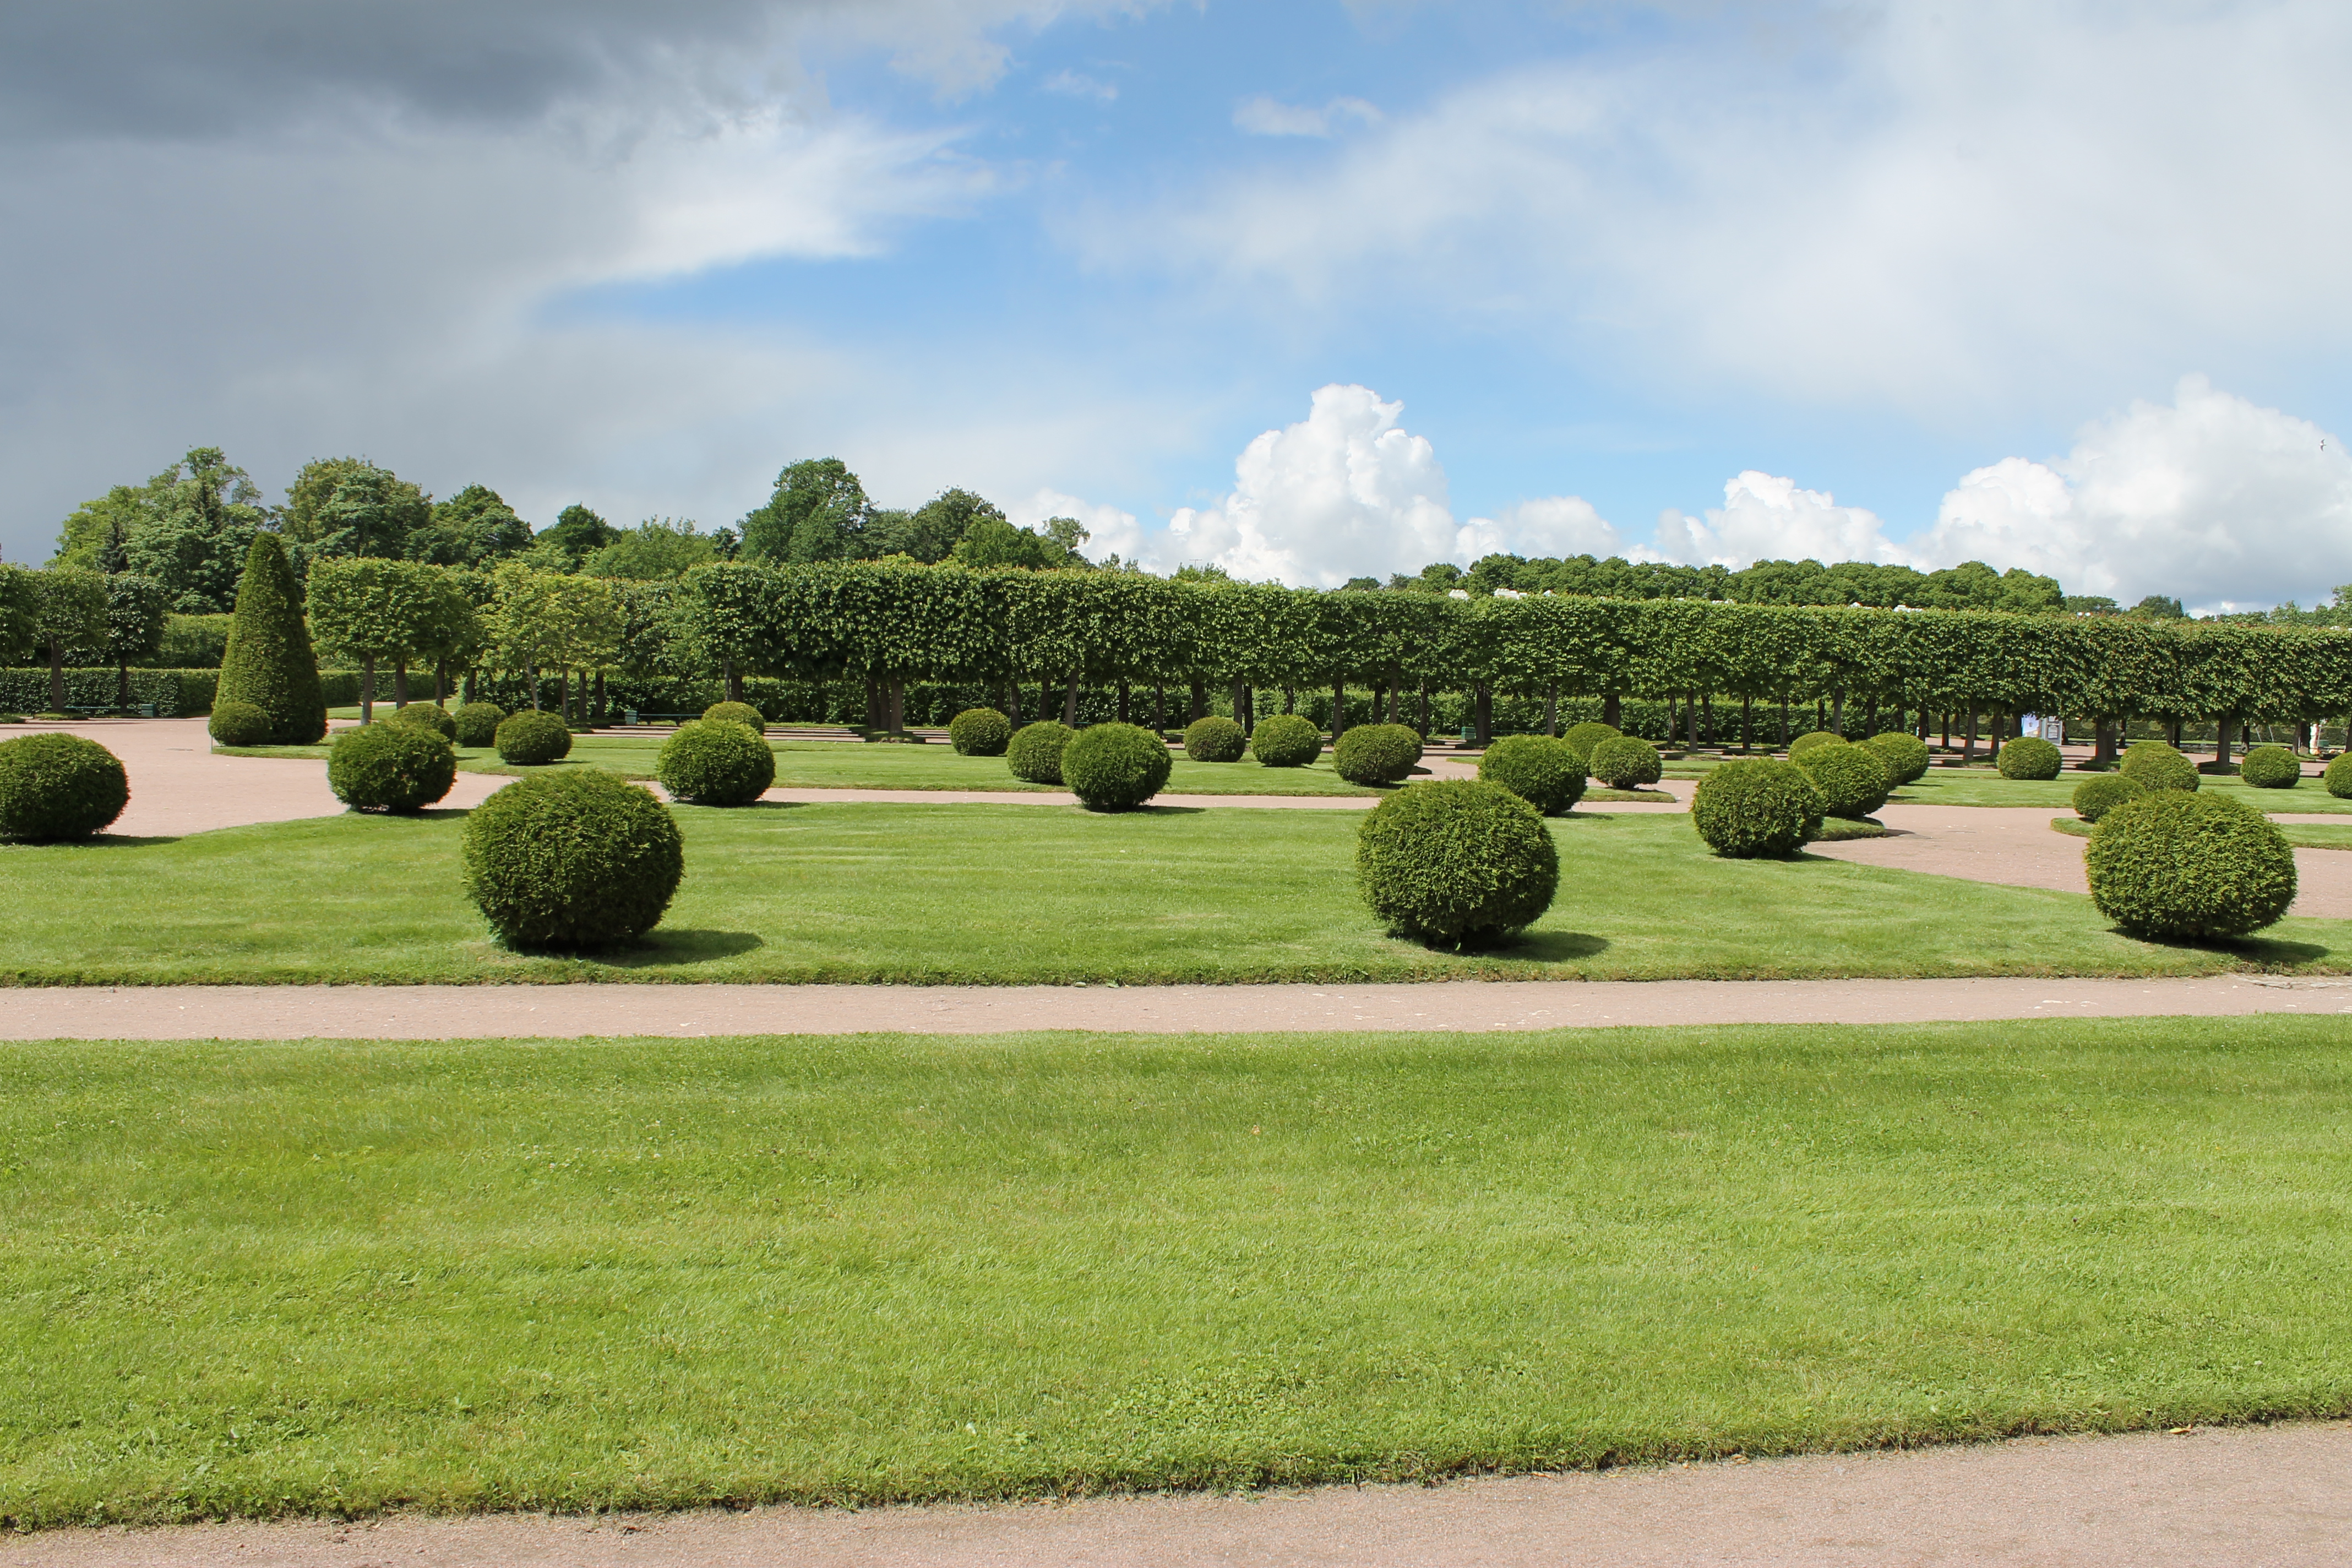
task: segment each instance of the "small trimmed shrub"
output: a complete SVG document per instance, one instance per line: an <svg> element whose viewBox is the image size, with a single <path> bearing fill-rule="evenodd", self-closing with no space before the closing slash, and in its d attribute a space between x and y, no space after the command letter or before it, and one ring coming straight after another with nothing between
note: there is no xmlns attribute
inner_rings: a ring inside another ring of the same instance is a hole
<svg viewBox="0 0 2352 1568"><path fill-rule="evenodd" d="M1458 948L1497 942L1533 922L1550 906L1559 883L1557 847L1538 813L1526 800L1499 785L1479 781L1422 782L1387 799L1369 814L1360 829L1357 851L1358 885L1363 899L1392 932L1433 945Z"/></svg>
<svg viewBox="0 0 2352 1568"><path fill-rule="evenodd" d="M1871 737L1861 743L1876 756L1886 769L1894 784L1897 787L1916 782L1925 775L1930 764L1930 752L1927 743L1914 735L1901 731L1886 731Z"/></svg>
<svg viewBox="0 0 2352 1568"><path fill-rule="evenodd" d="M457 734L456 720L447 710L436 704L429 702L412 702L394 710L387 719L387 722L411 725L423 728L454 743Z"/></svg>
<svg viewBox="0 0 2352 1568"><path fill-rule="evenodd" d="M1418 732L1404 725L1368 724L1347 728L1334 748L1334 769L1343 778L1357 784L1376 785L1393 784L1405 779L1423 758L1423 745Z"/></svg>
<svg viewBox="0 0 2352 1568"><path fill-rule="evenodd" d="M457 744L471 748L494 746L498 729L508 716L507 711L493 702L477 701L462 705L453 715Z"/></svg>
<svg viewBox="0 0 2352 1568"><path fill-rule="evenodd" d="M1561 740L1527 734L1504 737L1495 742L1479 759L1478 778L1500 785L1525 799L1542 815L1555 815L1570 809L1580 800L1586 786L1586 769Z"/></svg>
<svg viewBox="0 0 2352 1568"><path fill-rule="evenodd" d="M1005 752L1012 775L1025 782L1060 785L1065 782L1061 765L1063 754L1073 736L1073 731L1055 721L1042 721L1024 726L1012 736Z"/></svg>
<svg viewBox="0 0 2352 1568"><path fill-rule="evenodd" d="M1260 764L1272 767L1294 767L1310 764L1320 756L1323 742L1321 731L1309 720L1299 714L1279 714L1259 721L1251 737L1251 753Z"/></svg>
<svg viewBox="0 0 2352 1568"><path fill-rule="evenodd" d="M2094 830L2084 858L2094 904L2127 933L2137 936L2205 938L2238 936L2271 924L2285 914L2294 897L2297 878L2294 854L2284 836L2260 811L2238 800L2171 790L2155 790L2112 809Z"/></svg>
<svg viewBox="0 0 2352 1568"><path fill-rule="evenodd" d="M1714 853L1722 858L1741 858L1792 856L1821 833L1824 813L1820 795L1804 770L1794 763L1765 760L1727 762L1707 773L1696 791L1692 810L1694 827Z"/></svg>
<svg viewBox="0 0 2352 1568"><path fill-rule="evenodd" d="M501 760L514 765L540 765L558 761L567 755L572 746L572 731L563 719L545 710L527 710L512 713L497 727L493 740Z"/></svg>
<svg viewBox="0 0 2352 1568"><path fill-rule="evenodd" d="M1241 725L1232 719L1213 715L1193 721L1183 732L1183 744L1188 757L1197 762L1214 763L1232 763L1239 760L1246 750L1247 737Z"/></svg>
<svg viewBox="0 0 2352 1568"><path fill-rule="evenodd" d="M1166 785L1173 763L1165 742L1152 731L1130 724L1108 722L1087 726L1071 738L1062 753L1059 765L1066 783L1090 810L1116 811L1135 808L1150 799Z"/></svg>
<svg viewBox="0 0 2352 1568"><path fill-rule="evenodd" d="M2125 774L2114 773L2094 776L2078 784L2072 794L2071 804L2079 817L2085 822L2095 824L2117 806L2149 793L2148 786Z"/></svg>
<svg viewBox="0 0 2352 1568"><path fill-rule="evenodd" d="M763 733L766 722L765 717L759 709L748 703L723 700L708 706L702 716L703 721L709 722L732 722L748 726L756 732Z"/></svg>
<svg viewBox="0 0 2352 1568"><path fill-rule="evenodd" d="M129 798L127 774L121 761L101 744L81 736L53 732L25 736L0 742L0 837L40 844L91 837L118 819Z"/></svg>
<svg viewBox="0 0 2352 1568"><path fill-rule="evenodd" d="M2196 766L2186 755L2164 742L2149 741L2136 743L2126 748L2118 764L2118 773L2137 780L2150 790L2198 791L2201 781Z"/></svg>
<svg viewBox="0 0 2352 1568"><path fill-rule="evenodd" d="M1013 732L1010 721L1004 713L992 708L964 710L952 719L949 727L951 745L959 755L992 757L1004 755Z"/></svg>
<svg viewBox="0 0 2352 1568"><path fill-rule="evenodd" d="M215 703L208 721L208 733L216 743L233 747L252 747L270 744L276 730L276 722L268 713L256 705L236 701Z"/></svg>
<svg viewBox="0 0 2352 1568"><path fill-rule="evenodd" d="M1647 741L1630 736L1619 736L1603 741L1593 748L1589 760L1589 770L1592 777L1608 787L1622 790L1636 789L1660 781L1663 773L1663 759L1658 749Z"/></svg>
<svg viewBox="0 0 2352 1568"><path fill-rule="evenodd" d="M2352 798L2352 752L2347 752L2331 760L2323 773L2322 781L2326 792L2335 798Z"/></svg>
<svg viewBox="0 0 2352 1568"><path fill-rule="evenodd" d="M336 735L328 758L328 781L336 795L353 810L409 814L445 797L454 784L457 759L448 741L423 724L385 722L344 730Z"/></svg>
<svg viewBox="0 0 2352 1568"><path fill-rule="evenodd" d="M2013 780L2047 781L2057 778L2063 764L2063 754L2058 746L2049 741L2029 736L2009 742L2002 746L1997 766L2001 777Z"/></svg>
<svg viewBox="0 0 2352 1568"><path fill-rule="evenodd" d="M1800 735L1791 742L1788 749L1788 759L1793 763L1805 753L1821 747L1845 744L1844 738L1833 731L1817 731Z"/></svg>
<svg viewBox="0 0 2352 1568"><path fill-rule="evenodd" d="M2268 744L2252 748L2244 753L2239 771L2242 781L2250 787L2266 789L2294 788L2298 785L2302 775L2300 760L2291 749L2281 745Z"/></svg>
<svg viewBox="0 0 2352 1568"><path fill-rule="evenodd" d="M1617 727L1596 721L1589 721L1571 726L1560 739L1580 763L1588 768L1592 749L1602 741L1617 738L1622 732Z"/></svg>
<svg viewBox="0 0 2352 1568"><path fill-rule="evenodd" d="M1863 746L1842 744L1811 748L1793 764L1801 769L1819 795L1824 816L1863 819L1884 805L1894 784L1887 771L1872 751Z"/></svg>
<svg viewBox="0 0 2352 1568"><path fill-rule="evenodd" d="M514 948L587 948L636 938L658 923L683 875L683 842L671 813L647 790L601 769L583 769L528 777L498 791L467 816L460 845L465 889L501 940Z"/></svg>
<svg viewBox="0 0 2352 1568"><path fill-rule="evenodd" d="M755 801L772 784L776 771L775 753L761 734L735 719L707 720L682 724L665 742L656 756L655 775L674 798L705 805L733 806Z"/></svg>

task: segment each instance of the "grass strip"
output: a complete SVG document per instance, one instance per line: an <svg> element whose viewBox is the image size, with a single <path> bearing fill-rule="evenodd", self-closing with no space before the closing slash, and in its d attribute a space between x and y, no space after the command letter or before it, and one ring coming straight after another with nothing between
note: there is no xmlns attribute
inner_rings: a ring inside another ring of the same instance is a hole
<svg viewBox="0 0 2352 1568"><path fill-rule="evenodd" d="M2352 851L2352 825L2274 824L2292 847ZM2050 826L2061 834L2085 838L2091 837L2094 826L2077 817L2054 817Z"/></svg>

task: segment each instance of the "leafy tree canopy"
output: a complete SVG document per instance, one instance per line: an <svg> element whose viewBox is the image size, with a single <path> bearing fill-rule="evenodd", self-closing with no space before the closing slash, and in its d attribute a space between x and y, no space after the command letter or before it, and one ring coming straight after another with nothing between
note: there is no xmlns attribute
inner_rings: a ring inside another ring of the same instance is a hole
<svg viewBox="0 0 2352 1568"><path fill-rule="evenodd" d="M1826 565L1817 561L1761 561L1738 572L1721 565L1694 567L1664 563L1634 563L1621 557L1525 558L1498 552L1481 559L1465 573L1450 563L1433 563L1415 578L1391 578L1391 589L1444 593L1459 588L1479 598L1502 591L1633 599L1697 599L1765 605L2004 610L2020 613L2050 613L2064 609L2064 596L2056 580L2015 568L2001 574L1977 561L1926 574L1907 566L1855 562Z"/></svg>
<svg viewBox="0 0 2352 1568"><path fill-rule="evenodd" d="M648 581L680 578L694 566L722 558L718 535L700 533L693 520L656 518L618 533L614 540L589 555L581 568L592 577Z"/></svg>
<svg viewBox="0 0 2352 1568"><path fill-rule="evenodd" d="M292 552L298 564L323 557L357 556L392 557L404 554L410 535L425 526L432 513L431 498L417 486L360 457L312 459L299 471L278 514L278 531L297 547Z"/></svg>
<svg viewBox="0 0 2352 1568"><path fill-rule="evenodd" d="M913 512L875 512L868 531L875 535L878 553L902 553L927 564L949 558L978 521L1005 521L1003 510L974 492L951 487Z"/></svg>
<svg viewBox="0 0 2352 1568"><path fill-rule="evenodd" d="M751 559L798 563L818 561L866 559L876 553L866 538L872 509L859 479L836 458L797 461L780 471L771 500L741 520L742 552Z"/></svg>
<svg viewBox="0 0 2352 1568"><path fill-rule="evenodd" d="M51 564L84 566L110 574L127 570L129 540L135 530L152 517L154 498L151 487L117 485L101 497L85 502L64 521Z"/></svg>
<svg viewBox="0 0 2352 1568"><path fill-rule="evenodd" d="M577 570L581 563L594 552L615 542L621 534L601 516L582 503L573 503L563 508L553 525L539 533L533 542L533 553L545 569Z"/></svg>
<svg viewBox="0 0 2352 1568"><path fill-rule="evenodd" d="M124 544L124 563L130 570L163 583L173 610L184 614L221 613L232 608L251 545L268 521L258 491L245 470L229 463L220 448L195 447L148 484L149 513L133 524Z"/></svg>
<svg viewBox="0 0 2352 1568"><path fill-rule="evenodd" d="M480 566L515 554L530 547L534 540L531 529L496 491L478 484L470 484L447 500L433 506L428 522L410 536L406 554L412 559L442 565Z"/></svg>
<svg viewBox="0 0 2352 1568"><path fill-rule="evenodd" d="M999 515L976 517L952 551L952 558L969 567L1011 566L1046 570L1081 568L1088 564L1076 547L1089 535L1074 519L1052 518L1037 531L1016 527Z"/></svg>

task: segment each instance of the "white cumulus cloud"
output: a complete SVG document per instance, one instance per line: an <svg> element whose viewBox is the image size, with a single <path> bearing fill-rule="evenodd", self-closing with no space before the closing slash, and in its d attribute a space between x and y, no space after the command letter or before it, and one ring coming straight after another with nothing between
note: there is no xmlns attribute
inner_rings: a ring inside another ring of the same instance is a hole
<svg viewBox="0 0 2352 1568"><path fill-rule="evenodd" d="M1129 561L1138 560L1145 546L1145 533L1135 514L1114 506L1090 502L1073 495L1046 487L1003 507L1008 521L1020 527L1037 531L1049 518L1066 517L1076 519L1088 530L1089 536L1081 551L1088 559L1099 562L1115 553Z"/></svg>
<svg viewBox="0 0 2352 1568"><path fill-rule="evenodd" d="M1725 505L1695 518L1671 509L1660 517L1655 546L1662 558L1695 565L1718 563L1738 568L1760 559L1816 559L1825 562L1862 561L1916 564L1906 552L1885 538L1883 520L1864 508L1838 505L1830 492L1802 489L1791 479L1748 469L1725 484Z"/></svg>

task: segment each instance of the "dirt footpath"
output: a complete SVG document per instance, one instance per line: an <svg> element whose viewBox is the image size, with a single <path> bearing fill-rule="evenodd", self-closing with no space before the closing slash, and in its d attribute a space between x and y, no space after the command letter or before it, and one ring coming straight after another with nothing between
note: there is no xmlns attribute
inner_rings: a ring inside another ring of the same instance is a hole
<svg viewBox="0 0 2352 1568"><path fill-rule="evenodd" d="M2333 1423L2115 1437L2034 1438L1988 1446L1474 1480L1438 1487L1338 1487L1295 1493L1101 1500L1070 1504L829 1510L777 1509L583 1518L527 1515L194 1526L154 1531L70 1531L0 1540L0 1568L1911 1568L1960 1563L1990 1568L2336 1568L2352 1558L2352 1427Z"/></svg>

